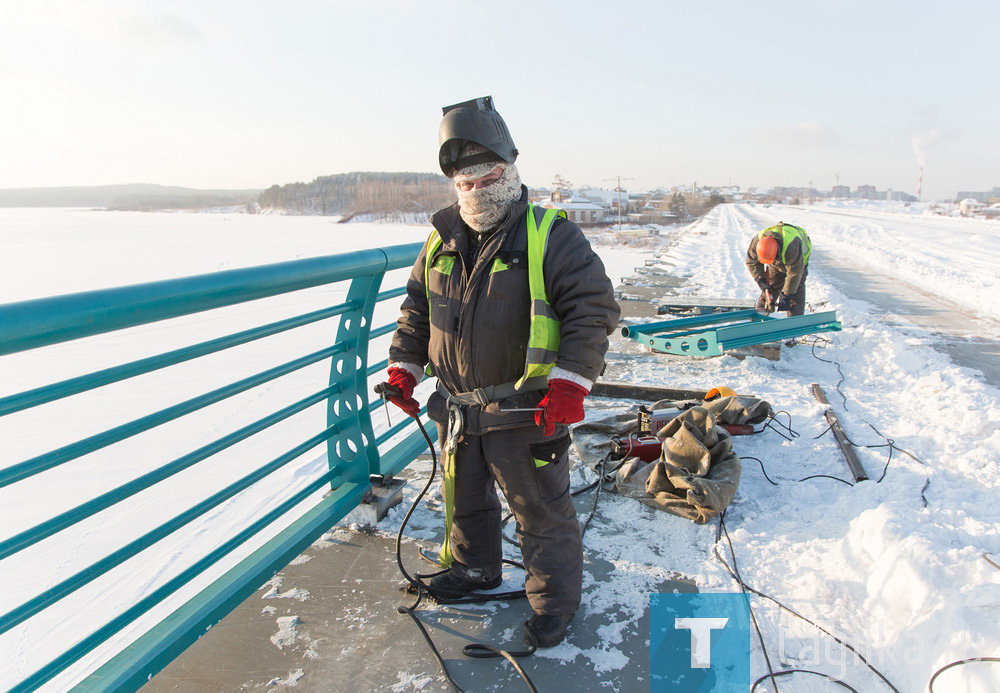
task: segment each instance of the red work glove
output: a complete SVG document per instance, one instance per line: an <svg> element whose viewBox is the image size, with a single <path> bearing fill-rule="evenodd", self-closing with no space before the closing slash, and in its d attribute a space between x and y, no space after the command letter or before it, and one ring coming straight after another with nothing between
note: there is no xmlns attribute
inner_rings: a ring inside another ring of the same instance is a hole
<svg viewBox="0 0 1000 693"><path fill-rule="evenodd" d="M414 389L417 383L415 378L411 373L404 369L392 366L388 371L389 380L376 386L375 391L382 395L412 418L417 418L421 405L412 397Z"/></svg>
<svg viewBox="0 0 1000 693"><path fill-rule="evenodd" d="M548 382L548 392L538 405L542 410L535 413L535 420L536 424L543 427L545 436L550 436L554 434L556 424L566 424L578 422L584 419L583 401L589 391L571 381L560 379L553 379Z"/></svg>

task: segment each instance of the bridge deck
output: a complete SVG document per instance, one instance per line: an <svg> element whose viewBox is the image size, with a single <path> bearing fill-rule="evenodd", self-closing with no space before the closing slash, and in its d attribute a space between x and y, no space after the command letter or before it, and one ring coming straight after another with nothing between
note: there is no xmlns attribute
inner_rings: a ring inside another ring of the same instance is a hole
<svg viewBox="0 0 1000 693"><path fill-rule="evenodd" d="M145 693L172 691L199 693L293 687L303 693L341 691L449 691L449 686L416 626L396 606L413 604L414 597L402 591L403 580L396 566L394 539L388 532L366 533L339 528L324 537L278 575L281 584L259 590L142 688ZM615 581L616 566L592 547L608 542L606 535L600 543L586 541L584 605L573 621L566 645L519 660L539 691L644 691L649 689L649 611L619 632L611 621L618 608L602 603L616 598L602 590ZM420 617L458 684L470 692L528 690L512 667L503 660L470 659L461 654L462 647L476 641L520 650L524 622L531 614L526 600L455 606L421 605ZM677 282L676 278L642 276L641 299L621 301L624 319L656 316L656 305ZM634 512L656 521L667 517L631 499L602 497L593 524L606 534L625 503ZM633 341L614 336L605 377L614 380L641 351ZM437 542L408 540L402 552L408 571L432 572L434 567L417 557L417 545L436 551ZM622 641L611 648L619 658L604 672L595 671L609 626ZM676 573L644 592L696 591L694 582ZM593 491L575 498L581 520L592 511ZM521 588L521 571L512 568L502 589ZM623 542L637 529L627 525L620 529ZM591 598L603 601L599 608L587 609ZM423 480L410 480L409 486L422 487ZM669 521L695 527L674 517ZM634 292L637 286L619 287ZM414 473L404 469L403 478Z"/></svg>

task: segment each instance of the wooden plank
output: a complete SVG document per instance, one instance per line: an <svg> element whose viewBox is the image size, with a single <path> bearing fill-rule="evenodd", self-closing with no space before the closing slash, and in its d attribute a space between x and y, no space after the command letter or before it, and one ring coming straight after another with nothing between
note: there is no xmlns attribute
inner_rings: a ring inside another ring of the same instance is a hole
<svg viewBox="0 0 1000 693"><path fill-rule="evenodd" d="M815 383L811 385L812 391L817 401L826 406L825 415L850 471L856 482L864 481L869 478L848 439L838 418L821 387Z"/></svg>
<svg viewBox="0 0 1000 693"><path fill-rule="evenodd" d="M697 399L703 400L708 391L698 390L677 389L615 381L608 381L598 380L589 394L592 396L642 400L653 402L666 399L675 400Z"/></svg>

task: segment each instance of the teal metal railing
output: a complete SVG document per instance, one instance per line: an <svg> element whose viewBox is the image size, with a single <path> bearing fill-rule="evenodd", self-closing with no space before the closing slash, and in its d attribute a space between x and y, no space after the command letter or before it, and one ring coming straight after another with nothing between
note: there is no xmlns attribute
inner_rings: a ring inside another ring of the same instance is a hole
<svg viewBox="0 0 1000 693"><path fill-rule="evenodd" d="M324 445L329 468L290 496L277 502L204 555L194 556L187 567L18 682L11 691L33 691L86 657L100 646L261 533L275 535L97 669L73 689L84 691L135 690L357 505L369 490L371 475L394 475L427 447L422 435L407 418L375 436L370 414L381 404L368 398L368 379L386 368L386 360L369 365L369 342L394 331L394 323L372 328L376 304L403 296L403 287L379 292L386 272L411 266L422 245L418 243L0 305L0 357L7 355L320 286L349 282L344 302L210 340L6 396L0 397L0 418L331 318L340 318L333 344L135 419L0 469L0 488L9 487L314 364L329 361L329 378L307 396L94 497L16 534L0 538L1 562L146 490L311 407L326 403L325 427L179 513L0 616L0 635L26 622L158 543L312 450ZM288 525L276 521L325 489L327 494ZM171 508L160 506L156 512L169 515Z"/></svg>

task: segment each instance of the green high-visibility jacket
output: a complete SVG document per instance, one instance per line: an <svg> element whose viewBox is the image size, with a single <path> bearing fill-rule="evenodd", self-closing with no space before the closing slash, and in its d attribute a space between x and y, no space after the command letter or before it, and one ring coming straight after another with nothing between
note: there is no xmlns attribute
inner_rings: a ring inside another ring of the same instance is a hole
<svg viewBox="0 0 1000 693"><path fill-rule="evenodd" d="M765 229L754 236L747 250L746 265L755 283L761 285L765 282L789 296L795 293L807 275L807 265L811 252L811 242L805 230L800 227L782 223ZM779 236L781 241L781 252L769 270L757 258L757 244L766 234Z"/></svg>
<svg viewBox="0 0 1000 693"><path fill-rule="evenodd" d="M782 264L788 264L786 258L786 252L790 245L795 239L799 239L801 244L802 252L803 265L808 265L809 258L811 254L811 242L805 230L800 227L788 224L780 224L763 229L758 235L758 242L765 234L772 233L779 233L782 238L781 260Z"/></svg>

